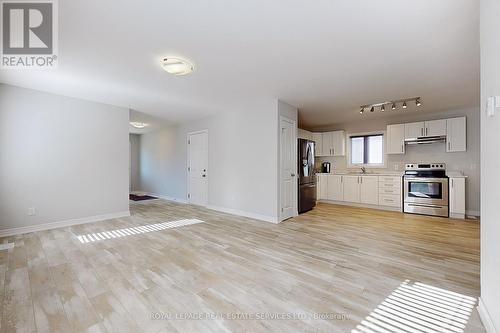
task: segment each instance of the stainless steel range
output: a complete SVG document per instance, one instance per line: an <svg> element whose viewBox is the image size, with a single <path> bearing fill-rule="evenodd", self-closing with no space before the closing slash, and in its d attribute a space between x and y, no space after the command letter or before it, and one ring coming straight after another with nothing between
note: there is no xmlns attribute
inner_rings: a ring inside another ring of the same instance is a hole
<svg viewBox="0 0 500 333"><path fill-rule="evenodd" d="M405 172L403 177L404 197L404 212L409 213L421 214L448 217L449 215L448 204L449 200L448 183L448 178L445 171L445 164L441 163L421 164L411 163L406 165Z"/></svg>

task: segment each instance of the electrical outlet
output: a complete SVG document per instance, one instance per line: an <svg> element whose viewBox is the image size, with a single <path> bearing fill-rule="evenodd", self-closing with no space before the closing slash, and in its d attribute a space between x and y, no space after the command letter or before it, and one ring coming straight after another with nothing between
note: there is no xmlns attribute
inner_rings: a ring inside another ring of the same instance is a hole
<svg viewBox="0 0 500 333"><path fill-rule="evenodd" d="M29 208L28 209L28 216L35 216L36 214L36 209L35 207L31 207Z"/></svg>

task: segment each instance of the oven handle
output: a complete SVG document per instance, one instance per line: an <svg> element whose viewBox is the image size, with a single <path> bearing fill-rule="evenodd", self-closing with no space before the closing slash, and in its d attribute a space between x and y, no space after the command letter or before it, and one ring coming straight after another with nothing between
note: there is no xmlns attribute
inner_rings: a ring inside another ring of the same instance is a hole
<svg viewBox="0 0 500 333"><path fill-rule="evenodd" d="M413 178L405 177L404 180L405 182L409 181L416 182L436 182L443 183L448 182L448 178L423 178L425 177Z"/></svg>
<svg viewBox="0 0 500 333"><path fill-rule="evenodd" d="M433 205L417 204L409 203L405 203L409 206L421 207L436 208L443 208L443 206Z"/></svg>

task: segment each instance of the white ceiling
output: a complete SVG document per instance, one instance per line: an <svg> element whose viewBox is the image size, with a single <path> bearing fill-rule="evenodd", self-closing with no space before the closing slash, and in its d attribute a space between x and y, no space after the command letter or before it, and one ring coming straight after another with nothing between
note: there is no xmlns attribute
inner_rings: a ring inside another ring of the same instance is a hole
<svg viewBox="0 0 500 333"><path fill-rule="evenodd" d="M0 71L1 82L128 107L175 122L185 121L236 108L263 99L278 98L300 108L300 124L311 127L360 119L359 105L421 95L424 112L479 104L479 0L260 0L244 1L224 0L202 1L171 0L155 1L119 0L59 1L59 69L49 71L9 70ZM181 56L192 61L196 67L194 74L183 77L170 76L160 68L160 58L170 55ZM382 115L369 114L362 117L378 117Z"/></svg>

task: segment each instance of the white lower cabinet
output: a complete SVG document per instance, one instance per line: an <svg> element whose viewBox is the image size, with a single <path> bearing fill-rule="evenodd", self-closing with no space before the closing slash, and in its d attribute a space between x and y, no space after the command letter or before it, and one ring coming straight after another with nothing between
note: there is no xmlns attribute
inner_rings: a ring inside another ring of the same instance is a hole
<svg viewBox="0 0 500 333"><path fill-rule="evenodd" d="M331 175L326 177L328 178L327 185L327 198L328 200L339 201L343 201L343 176L341 175Z"/></svg>
<svg viewBox="0 0 500 333"><path fill-rule="evenodd" d="M378 177L374 176L360 176L360 202L366 204L377 205L379 204L378 181Z"/></svg>
<svg viewBox="0 0 500 333"><path fill-rule="evenodd" d="M465 219L465 177L449 177L449 207L450 217L454 218L458 218Z"/></svg>
<svg viewBox="0 0 500 333"><path fill-rule="evenodd" d="M401 176L374 176L339 175L319 174L317 185L317 199L341 202L364 204L372 206L380 206L380 208L393 210L402 207Z"/></svg>
<svg viewBox="0 0 500 333"><path fill-rule="evenodd" d="M343 201L350 202L360 202L360 189L359 176L344 176L343 189Z"/></svg>
<svg viewBox="0 0 500 333"><path fill-rule="evenodd" d="M317 177L317 200L323 200L327 199L327 189L328 179L329 175L322 174L318 174Z"/></svg>

